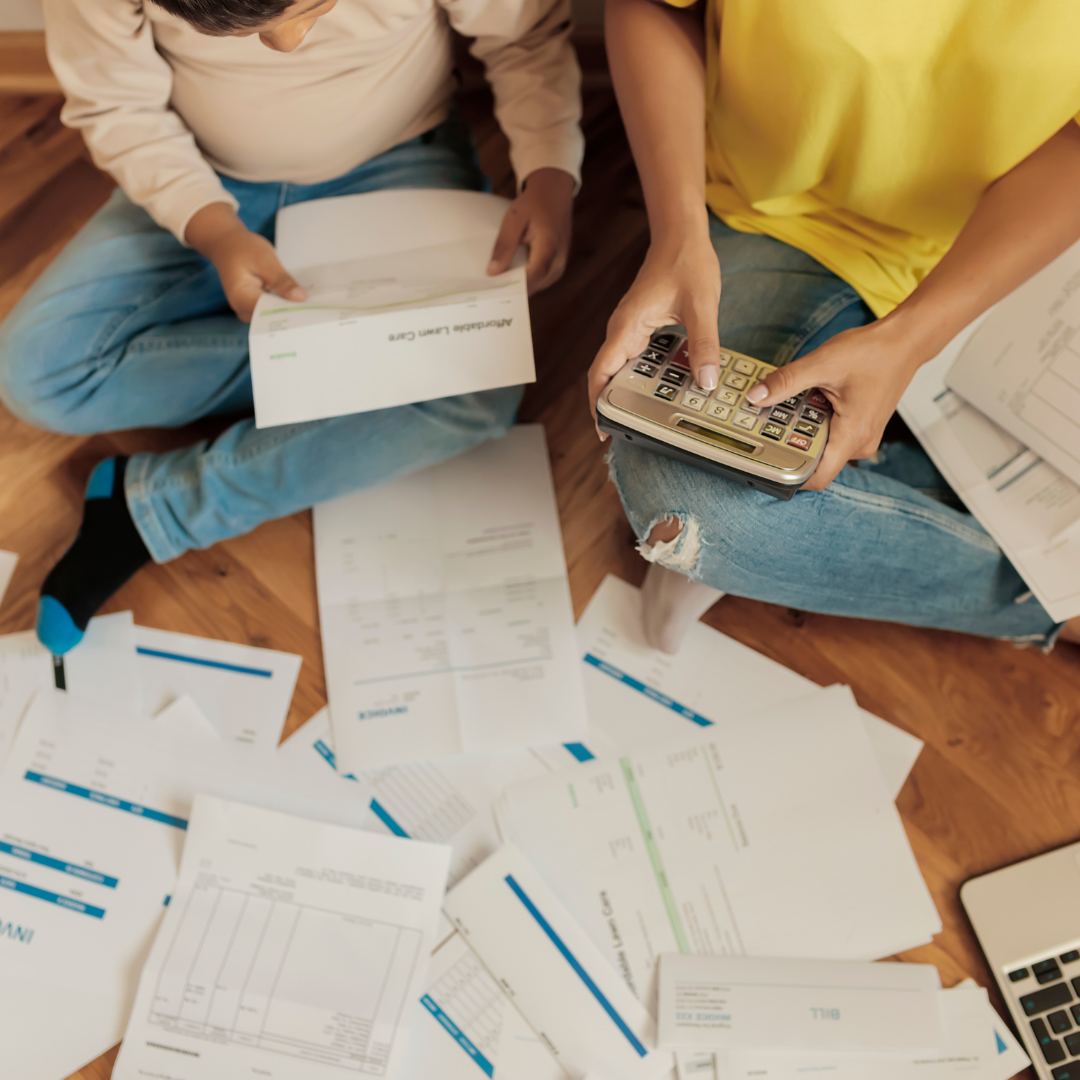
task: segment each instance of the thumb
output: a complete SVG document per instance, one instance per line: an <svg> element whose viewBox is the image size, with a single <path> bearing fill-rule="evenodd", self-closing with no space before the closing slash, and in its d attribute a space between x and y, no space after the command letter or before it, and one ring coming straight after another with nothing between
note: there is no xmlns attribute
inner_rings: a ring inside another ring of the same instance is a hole
<svg viewBox="0 0 1080 1080"><path fill-rule="evenodd" d="M303 301L306 297L306 292L284 268L278 263L274 272L270 275L264 278L266 288L273 293L285 299L295 302Z"/></svg>
<svg viewBox="0 0 1080 1080"><path fill-rule="evenodd" d="M696 299L690 310L684 317L689 358L695 380L701 388L712 391L719 383L719 342L717 318L718 302Z"/></svg>
<svg viewBox="0 0 1080 1080"><path fill-rule="evenodd" d="M519 214L512 205L507 211L504 217L492 251L491 259L487 268L487 274L492 276L505 272L510 266L518 247L521 245L528 221L524 215Z"/></svg>
<svg viewBox="0 0 1080 1080"><path fill-rule="evenodd" d="M817 386L821 375L818 364L813 357L808 356L778 368L746 392L746 400L751 404L763 407L772 405Z"/></svg>

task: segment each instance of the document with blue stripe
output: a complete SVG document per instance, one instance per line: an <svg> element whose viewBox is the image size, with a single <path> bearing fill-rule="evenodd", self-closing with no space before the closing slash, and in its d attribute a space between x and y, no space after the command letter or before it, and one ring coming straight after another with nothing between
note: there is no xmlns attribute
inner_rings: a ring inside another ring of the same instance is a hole
<svg viewBox="0 0 1080 1080"><path fill-rule="evenodd" d="M631 994L617 972L517 848L510 844L502 848L448 893L443 910L479 959L570 1077L582 1077L589 1073L612 1080L657 1080L668 1075L675 1064L671 1053L656 1050L656 1027L646 1008Z"/></svg>

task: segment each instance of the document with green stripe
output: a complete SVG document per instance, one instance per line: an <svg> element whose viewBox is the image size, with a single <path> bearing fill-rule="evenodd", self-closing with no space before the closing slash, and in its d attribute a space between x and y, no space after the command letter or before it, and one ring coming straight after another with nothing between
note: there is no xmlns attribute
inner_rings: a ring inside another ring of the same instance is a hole
<svg viewBox="0 0 1080 1080"><path fill-rule="evenodd" d="M582 764L572 770L510 787L500 811L500 826L549 883L642 1001L653 1000L655 966L661 952L870 960L929 941L942 925L919 871L857 707L847 689L836 686L765 713L718 721L697 734Z"/></svg>

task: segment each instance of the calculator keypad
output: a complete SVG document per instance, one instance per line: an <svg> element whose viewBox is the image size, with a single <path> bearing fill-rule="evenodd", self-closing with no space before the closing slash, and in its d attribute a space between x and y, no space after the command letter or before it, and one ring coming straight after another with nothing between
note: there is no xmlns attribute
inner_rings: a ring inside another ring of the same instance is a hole
<svg viewBox="0 0 1080 1080"><path fill-rule="evenodd" d="M692 379L686 338L666 333L654 336L649 345L633 363L631 370L641 381L629 380L636 390L671 403L676 408L699 414L716 424L741 435L751 433L775 444L781 444L803 453L812 452L816 437L831 416L831 406L823 393L816 389L787 399L765 410L746 401L746 394L773 370L773 366L721 350L718 361L722 383L710 392Z"/></svg>

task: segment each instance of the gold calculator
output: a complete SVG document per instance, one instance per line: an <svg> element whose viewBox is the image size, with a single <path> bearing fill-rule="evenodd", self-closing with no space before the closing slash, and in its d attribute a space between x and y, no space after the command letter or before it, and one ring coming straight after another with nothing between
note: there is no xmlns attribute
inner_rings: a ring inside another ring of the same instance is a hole
<svg viewBox="0 0 1080 1080"><path fill-rule="evenodd" d="M771 407L759 408L746 402L746 393L776 367L724 348L719 355L719 385L710 392L693 382L685 335L665 331L653 335L648 347L620 371L602 393L598 403L598 426L612 435L725 476L782 499L790 499L812 474L827 443L831 405L819 389L807 391Z"/></svg>

